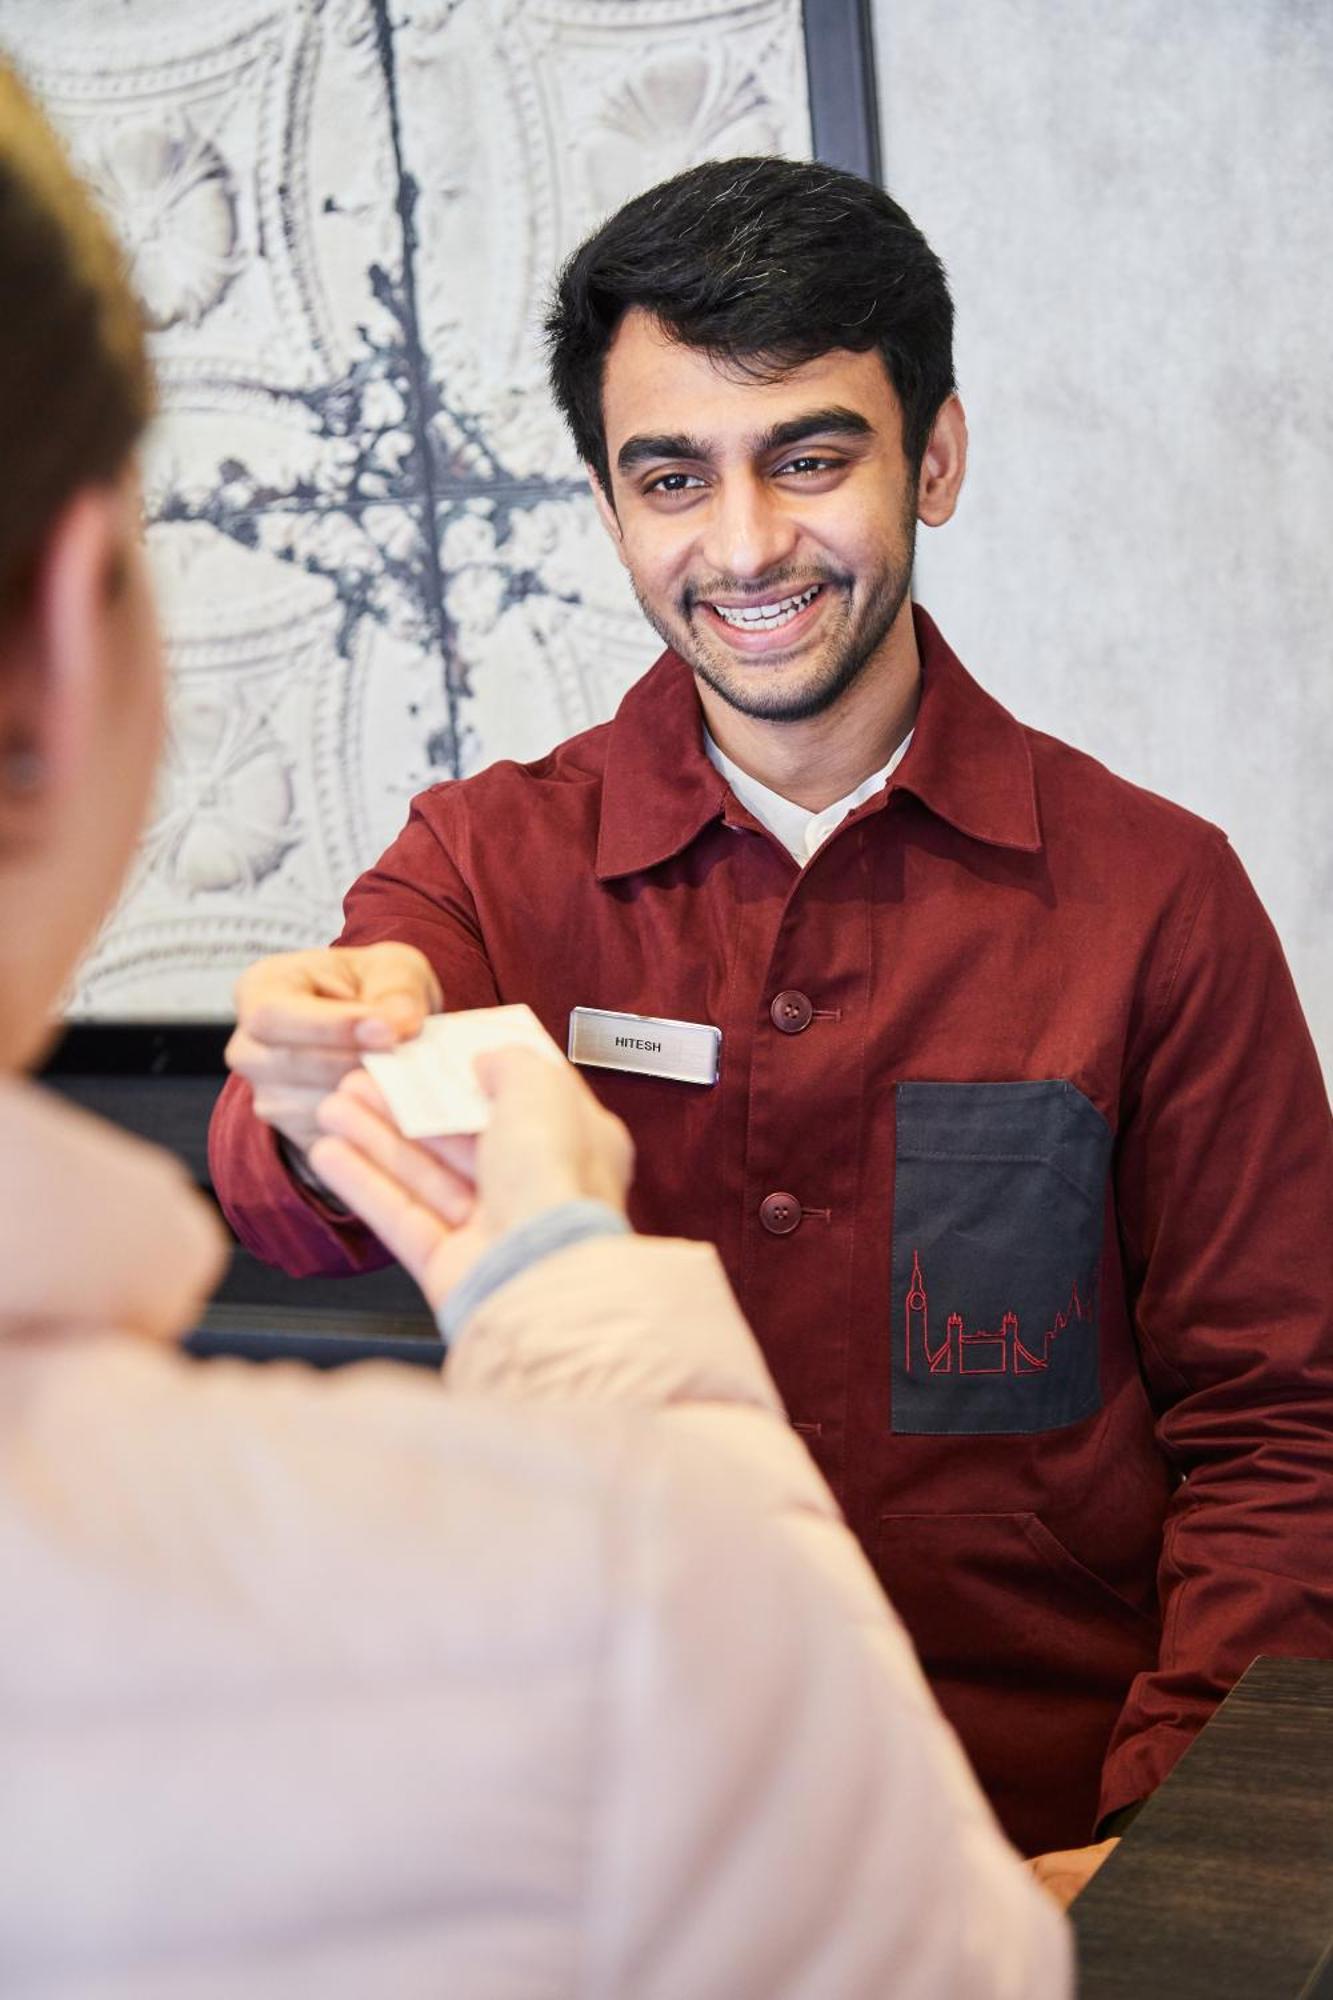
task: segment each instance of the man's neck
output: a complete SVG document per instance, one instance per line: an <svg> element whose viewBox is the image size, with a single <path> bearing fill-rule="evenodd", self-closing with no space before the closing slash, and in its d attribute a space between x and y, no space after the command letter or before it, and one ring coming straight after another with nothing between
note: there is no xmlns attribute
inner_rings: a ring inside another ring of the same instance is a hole
<svg viewBox="0 0 1333 2000"><path fill-rule="evenodd" d="M846 693L825 712L798 722L759 719L737 710L695 677L708 730L721 751L749 775L785 799L817 813L856 790L865 779L885 765L913 726L919 696L920 664L909 606L905 617L900 617L876 654Z"/></svg>

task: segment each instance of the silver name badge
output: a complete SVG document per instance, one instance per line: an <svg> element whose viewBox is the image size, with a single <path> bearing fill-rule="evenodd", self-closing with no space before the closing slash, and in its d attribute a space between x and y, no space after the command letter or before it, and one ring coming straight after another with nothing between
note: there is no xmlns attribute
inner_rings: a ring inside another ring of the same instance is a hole
<svg viewBox="0 0 1333 2000"><path fill-rule="evenodd" d="M585 1007L575 1007L570 1014L568 1046L569 1060L580 1065L621 1070L700 1085L714 1085L719 1075L721 1032L716 1026Z"/></svg>

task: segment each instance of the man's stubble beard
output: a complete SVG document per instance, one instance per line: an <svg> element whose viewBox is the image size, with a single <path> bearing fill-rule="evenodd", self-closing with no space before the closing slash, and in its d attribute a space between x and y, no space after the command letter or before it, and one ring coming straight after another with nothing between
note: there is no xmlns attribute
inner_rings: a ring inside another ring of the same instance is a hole
<svg viewBox="0 0 1333 2000"><path fill-rule="evenodd" d="M681 625L671 624L646 601L631 571L631 583L642 612L666 644L680 655L701 680L733 709L754 719L795 723L820 715L836 704L859 679L891 631L911 588L914 563L916 520L914 509L905 523L905 553L901 564L891 559L881 569L854 628L848 629L851 603L844 596L842 632L825 641L825 655L813 680L786 691L747 684L745 668L699 644L688 610L680 612ZM816 578L808 572L799 577L776 576L770 588L800 588L816 579L833 588L846 589L845 581L830 574Z"/></svg>

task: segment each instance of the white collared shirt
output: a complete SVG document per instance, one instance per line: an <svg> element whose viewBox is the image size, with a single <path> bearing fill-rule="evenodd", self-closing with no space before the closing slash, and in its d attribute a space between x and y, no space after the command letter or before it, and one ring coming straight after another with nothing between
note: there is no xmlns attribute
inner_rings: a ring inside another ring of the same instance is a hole
<svg viewBox="0 0 1333 2000"><path fill-rule="evenodd" d="M846 816L881 790L904 756L913 738L910 731L882 768L871 774L854 790L817 813L792 802L741 769L720 748L704 726L704 748L711 763L725 777L738 801L787 848L799 865L803 867Z"/></svg>

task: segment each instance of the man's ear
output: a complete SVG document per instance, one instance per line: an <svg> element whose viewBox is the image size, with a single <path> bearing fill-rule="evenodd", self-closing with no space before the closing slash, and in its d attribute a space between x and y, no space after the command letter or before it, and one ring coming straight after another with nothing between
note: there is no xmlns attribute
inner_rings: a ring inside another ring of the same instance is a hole
<svg viewBox="0 0 1333 2000"><path fill-rule="evenodd" d="M84 488L67 503L48 532L38 559L27 603L16 614L0 658L0 826L10 838L38 830L43 815L58 809L66 796L84 781L96 740L112 658L111 613L124 568L122 494L111 485Z"/></svg>
<svg viewBox="0 0 1333 2000"><path fill-rule="evenodd" d="M627 561L623 544L623 532L613 503L606 491L597 472L591 463L585 462L585 469L599 516L622 562Z"/></svg>
<svg viewBox="0 0 1333 2000"><path fill-rule="evenodd" d="M965 412L957 394L953 393L945 401L936 416L923 458L918 479L917 516L925 525L938 526L948 521L955 510L966 472L968 436Z"/></svg>

